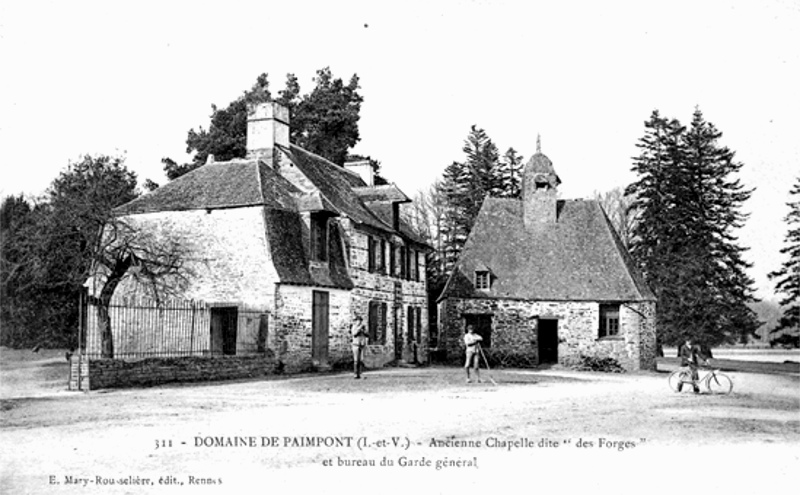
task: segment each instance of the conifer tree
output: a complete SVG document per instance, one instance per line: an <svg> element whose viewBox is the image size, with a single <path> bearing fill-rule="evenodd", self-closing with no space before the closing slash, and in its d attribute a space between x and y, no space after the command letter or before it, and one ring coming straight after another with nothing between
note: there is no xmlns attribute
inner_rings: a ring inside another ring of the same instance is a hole
<svg viewBox="0 0 800 495"><path fill-rule="evenodd" d="M787 203L790 210L784 219L788 229L784 242L784 246L780 251L786 258L781 268L770 273L769 278L776 282L776 292L783 295L779 302L782 308L782 314L776 327L770 332L771 344L792 345L796 347L800 346L800 175L789 193L796 199Z"/></svg>
<svg viewBox="0 0 800 495"><path fill-rule="evenodd" d="M632 168L640 178L625 190L631 196L638 220L632 232L631 253L642 269L658 300L657 324L662 344L676 345L689 335L706 346L746 339L760 326L748 304L753 302L753 280L744 273L749 266L741 254L746 250L738 245L732 231L742 225L747 216L739 210L750 194L733 175L743 166L734 160L734 152L718 143L721 133L696 110L688 130L677 121L663 118L655 111L646 125L645 135L637 145L641 151Z"/></svg>
<svg viewBox="0 0 800 495"><path fill-rule="evenodd" d="M521 194L521 180L523 164L523 157L513 148L509 148L499 161L495 168L494 188L491 192L492 196L498 197L519 198Z"/></svg>

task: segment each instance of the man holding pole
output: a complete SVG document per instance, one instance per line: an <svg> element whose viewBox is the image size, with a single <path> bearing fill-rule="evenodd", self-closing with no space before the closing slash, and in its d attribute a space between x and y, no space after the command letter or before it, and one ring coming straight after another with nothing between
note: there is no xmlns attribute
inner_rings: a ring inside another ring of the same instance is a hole
<svg viewBox="0 0 800 495"><path fill-rule="evenodd" d="M482 341L482 337L474 332L474 329L472 325L467 325L467 332L464 336L464 341L466 348L466 358L465 367L467 379L467 383L471 383L470 368L474 369L476 379L480 384L479 357L480 342Z"/></svg>

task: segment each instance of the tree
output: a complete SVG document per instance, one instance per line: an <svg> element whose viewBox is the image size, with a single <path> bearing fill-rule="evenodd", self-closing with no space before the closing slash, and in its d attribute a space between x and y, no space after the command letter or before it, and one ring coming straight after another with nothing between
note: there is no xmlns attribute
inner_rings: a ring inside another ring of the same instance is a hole
<svg viewBox="0 0 800 495"><path fill-rule="evenodd" d="M519 198L521 195L521 190L523 163L523 157L513 148L509 148L498 163L494 170L494 188L491 192L492 196L500 197Z"/></svg>
<svg viewBox="0 0 800 495"><path fill-rule="evenodd" d="M168 232L156 230L147 224L138 223L131 219L122 218L111 215L103 224L100 241L92 253L93 269L90 282L94 289L91 297L96 303L101 331L101 352L103 358L114 358L113 335L109 310L113 295L124 278L129 278L149 292L158 303L164 295L179 293L188 281L190 271L187 266L188 252L185 246Z"/></svg>
<svg viewBox="0 0 800 495"><path fill-rule="evenodd" d="M645 124L645 135L637 145L641 150L632 168L640 177L625 190L633 199L631 206L637 216L630 242L631 252L658 298L658 331L662 343L676 345L688 335L706 346L746 339L755 333L759 323L748 304L754 302L753 280L744 273L750 265L741 257L745 249L738 245L732 231L742 225L747 216L739 210L753 191L744 189L738 179L732 178L742 167L731 150L718 144L721 133L696 110L688 130L677 121L662 118L656 110Z"/></svg>
<svg viewBox="0 0 800 495"><path fill-rule="evenodd" d="M121 277L128 276L146 281L155 290L163 290L162 285L183 274L183 250L165 235L134 229L130 222L116 216L112 209L137 197L136 174L126 168L122 157L86 155L78 161L70 163L51 184L43 198L34 207L22 198L7 198L0 207L0 223L2 246L3 343L13 345L76 346L79 320L79 298L88 279L98 283L97 292L100 301L109 301ZM113 342L107 348L113 357Z"/></svg>
<svg viewBox="0 0 800 495"><path fill-rule="evenodd" d="M34 208L22 195L6 197L0 205L0 302L0 326L3 330L0 334L0 345L14 347L32 344L32 331L37 325L31 324L37 315L35 300L32 257L35 247L25 241L36 222Z"/></svg>
<svg viewBox="0 0 800 495"><path fill-rule="evenodd" d="M622 188L617 187L603 193L597 192L594 193L594 199L599 202L605 212L618 235L623 245L628 249L630 242L631 234L637 221L635 214L631 207L634 200L633 196L626 195Z"/></svg>
<svg viewBox="0 0 800 495"><path fill-rule="evenodd" d="M779 252L787 258L779 269L769 273L769 279L775 281L776 292L783 295L780 301L782 313L777 325L770 333L772 343L800 347L800 176L799 175L789 194L797 199L788 202L789 212L784 219L788 228L784 242L784 246Z"/></svg>
<svg viewBox="0 0 800 495"><path fill-rule="evenodd" d="M361 104L364 100L359 93L359 77L354 74L346 85L341 78L335 78L328 67L318 71L314 79L315 87L310 93L301 96L299 82L294 74L288 74L285 87L274 100L288 108L290 113L290 135L292 142L339 165L345 162L348 152L360 139L358 125ZM268 75L264 72L257 79L254 85L226 107L222 108L212 105L211 123L208 129L190 130L186 139L188 153L194 153L192 163L180 164L169 158L162 159L167 177L172 180L204 164L210 154L218 161L246 157L247 105L274 101L269 88Z"/></svg>
<svg viewBox="0 0 800 495"><path fill-rule="evenodd" d="M358 125L360 117L360 107L363 99L358 92L360 79L354 74L347 85L339 78L334 78L329 68L318 70L314 81L316 85L312 92L306 95L297 102L294 113L291 117L291 134L295 143L300 147L324 157L336 164L342 165L345 161L348 152L360 139Z"/></svg>
<svg viewBox="0 0 800 495"><path fill-rule="evenodd" d="M127 169L122 158L105 156L94 157L86 155L81 162L73 163L54 180L48 191L50 214L48 218L50 223L44 242L60 245L63 249L52 249L53 255L48 256L49 272L59 274L50 284L60 283L67 287L75 300L84 283L89 279L92 290L90 296L97 304L100 325L103 357L112 358L114 353L109 307L113 294L123 278L129 276L144 284L158 296L174 278L181 279L184 262L184 251L180 244L165 235L157 235L116 214L114 208L135 199L137 181L135 173Z"/></svg>

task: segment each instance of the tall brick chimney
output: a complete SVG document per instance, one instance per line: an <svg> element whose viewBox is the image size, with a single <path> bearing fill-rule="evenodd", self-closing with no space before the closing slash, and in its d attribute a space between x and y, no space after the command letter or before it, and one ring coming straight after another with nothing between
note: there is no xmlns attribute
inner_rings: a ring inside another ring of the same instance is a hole
<svg viewBox="0 0 800 495"><path fill-rule="evenodd" d="M289 148L289 112L287 108L275 102L268 102L248 106L247 137L247 158L257 158L262 159L267 163L272 164L276 145Z"/></svg>

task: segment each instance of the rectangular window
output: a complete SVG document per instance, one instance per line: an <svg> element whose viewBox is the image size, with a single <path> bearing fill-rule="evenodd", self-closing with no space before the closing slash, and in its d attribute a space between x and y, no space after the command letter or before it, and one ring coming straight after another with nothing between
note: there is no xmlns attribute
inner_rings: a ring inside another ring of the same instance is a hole
<svg viewBox="0 0 800 495"><path fill-rule="evenodd" d="M406 268L407 268L406 263L406 249L403 245L400 248L400 278L405 279L407 275Z"/></svg>
<svg viewBox="0 0 800 495"><path fill-rule="evenodd" d="M373 301L369 302L368 320L367 325L370 344L378 344L385 345L386 341L387 327L387 306L385 302Z"/></svg>
<svg viewBox="0 0 800 495"><path fill-rule="evenodd" d="M396 256L395 247L390 245L389 248L390 257L389 266L389 272L390 276L395 276L396 272L395 263L396 265Z"/></svg>
<svg viewBox="0 0 800 495"><path fill-rule="evenodd" d="M419 282L421 278L420 273L420 260L419 251L415 251L414 268L414 280Z"/></svg>
<svg viewBox="0 0 800 495"><path fill-rule="evenodd" d="M368 311L368 320L367 324L368 330L369 343L374 344L378 343L379 335L379 303L376 301L370 301Z"/></svg>
<svg viewBox="0 0 800 495"><path fill-rule="evenodd" d="M310 220L310 256L312 261L327 261L328 249L327 250L328 236L328 227L327 216L319 213L311 213Z"/></svg>
<svg viewBox="0 0 800 495"><path fill-rule="evenodd" d="M416 311L416 319L415 323L416 331L416 339L418 343L422 343L422 322L421 324L422 308L417 306Z"/></svg>
<svg viewBox="0 0 800 495"><path fill-rule="evenodd" d="M380 271L383 275L387 273L386 266L386 241L381 238L380 245L380 253L379 257Z"/></svg>
<svg viewBox="0 0 800 495"><path fill-rule="evenodd" d="M479 290L488 290L490 287L490 279L488 271L475 271L475 288Z"/></svg>
<svg viewBox="0 0 800 495"><path fill-rule="evenodd" d="M620 304L600 304L599 338L613 336L619 335L620 324L619 323L619 314Z"/></svg>
<svg viewBox="0 0 800 495"><path fill-rule="evenodd" d="M372 236L367 236L368 264L367 268L369 272L376 272L376 254L375 245L376 243Z"/></svg>
<svg viewBox="0 0 800 495"><path fill-rule="evenodd" d="M407 307L406 325L407 333L406 338L407 336L407 342L409 343L413 342L413 308L410 306Z"/></svg>
<svg viewBox="0 0 800 495"><path fill-rule="evenodd" d="M387 328L387 304L383 302L379 306L379 319L380 342L383 346L386 344Z"/></svg>

